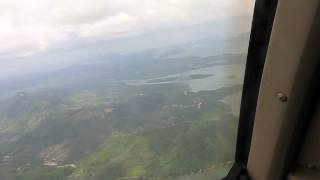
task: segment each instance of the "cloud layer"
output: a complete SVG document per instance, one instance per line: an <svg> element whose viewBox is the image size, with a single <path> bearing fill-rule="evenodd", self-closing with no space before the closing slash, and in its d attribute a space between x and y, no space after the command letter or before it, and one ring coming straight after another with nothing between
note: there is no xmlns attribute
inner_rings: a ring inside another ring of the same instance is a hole
<svg viewBox="0 0 320 180"><path fill-rule="evenodd" d="M252 0L148 0L47 0L0 0L0 59L9 56L26 56L45 51L52 46L58 43L66 43L74 38L113 38L126 36L130 36L143 33L159 28L188 25L221 19L236 16L244 16L249 15L252 11Z"/></svg>

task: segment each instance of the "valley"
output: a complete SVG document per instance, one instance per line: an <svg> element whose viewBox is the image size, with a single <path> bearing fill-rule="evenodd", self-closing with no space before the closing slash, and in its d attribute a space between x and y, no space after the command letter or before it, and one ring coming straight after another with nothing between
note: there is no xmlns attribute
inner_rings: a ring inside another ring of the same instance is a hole
<svg viewBox="0 0 320 180"><path fill-rule="evenodd" d="M240 95L242 87L241 82L243 72L244 54L226 54L202 58L152 60L164 64L171 62L171 67L154 63L141 59L135 61L133 65L129 60L122 62L92 64L65 69L52 76L47 76L36 85L27 88L17 89L15 95L0 100L0 157L2 157L0 168L0 177L9 180L110 180L132 179L205 180L215 177L219 178L223 176L232 163L234 153L237 122L237 115L233 104L241 102L226 100ZM144 71L139 71L139 67L144 67Z"/></svg>

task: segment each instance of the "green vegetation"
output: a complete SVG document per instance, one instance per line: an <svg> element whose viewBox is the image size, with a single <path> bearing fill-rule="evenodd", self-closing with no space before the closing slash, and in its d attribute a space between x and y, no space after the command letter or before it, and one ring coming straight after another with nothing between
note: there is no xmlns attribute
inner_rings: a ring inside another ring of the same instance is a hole
<svg viewBox="0 0 320 180"><path fill-rule="evenodd" d="M20 172L21 173L17 173L16 180L66 180L70 179L68 177L71 173L73 169L71 168L52 168L40 167L32 170Z"/></svg>
<svg viewBox="0 0 320 180"><path fill-rule="evenodd" d="M235 135L232 129L235 128L235 119L231 117L225 117L225 121L212 121L196 122L163 129L159 129L131 135L119 133L115 133L93 154L81 162L78 168L73 174L74 179L90 179L95 180L104 179L107 175L111 178L122 177L145 177L154 178L158 177L167 179L181 176L209 168L212 165L230 161L232 160L234 140L232 140ZM229 131L229 134L224 133Z"/></svg>
<svg viewBox="0 0 320 180"><path fill-rule="evenodd" d="M23 91L10 98L0 100L0 160L2 164L0 168L0 179L9 180L122 180L127 178L181 180L207 180L221 177L229 166L233 158L237 123L237 119L234 115L230 106L222 102L223 99L241 91L241 85L235 85L214 90L191 92L189 85L184 83L189 80L206 78L213 74L195 74L182 78L183 82L179 82L180 78L172 77L163 79L158 77L166 77L173 73L180 73L198 66L205 66L213 60L206 58L195 59L189 58L183 63L178 59L172 59L172 66L160 66L153 62L138 60L135 64L118 62L114 65L114 69L109 69L113 74L98 66L92 65L97 72L92 74L88 72L86 76L75 70L73 76L69 76L65 82L70 80L74 84L63 84L59 86L35 88L25 92ZM131 84L130 79L140 78L155 84ZM144 71L133 73L132 68L142 64L151 68ZM174 83L155 83L164 81L174 81ZM102 78L112 76L113 80ZM235 58L235 55L229 55L228 58ZM158 62L165 64L169 62Z"/></svg>

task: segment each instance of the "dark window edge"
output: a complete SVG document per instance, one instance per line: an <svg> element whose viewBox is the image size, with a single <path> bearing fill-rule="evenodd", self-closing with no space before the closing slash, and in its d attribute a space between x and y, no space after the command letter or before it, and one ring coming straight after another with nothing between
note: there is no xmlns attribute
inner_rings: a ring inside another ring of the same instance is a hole
<svg viewBox="0 0 320 180"><path fill-rule="evenodd" d="M278 0L256 0L254 10L249 45L247 57L246 66L242 96L238 128L235 161L231 169L228 174L223 180L233 180L242 179L240 180L250 179L247 173L246 168L250 149L252 132L253 128L256 109L259 91L263 70L267 52L270 37L273 25L274 18L276 11Z"/></svg>

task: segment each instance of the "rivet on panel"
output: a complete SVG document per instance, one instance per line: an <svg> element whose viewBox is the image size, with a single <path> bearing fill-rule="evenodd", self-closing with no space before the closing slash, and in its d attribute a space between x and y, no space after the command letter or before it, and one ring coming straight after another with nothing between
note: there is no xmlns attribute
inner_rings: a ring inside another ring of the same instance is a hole
<svg viewBox="0 0 320 180"><path fill-rule="evenodd" d="M287 95L281 92L278 92L277 95L277 99L282 102L286 102L288 99Z"/></svg>

